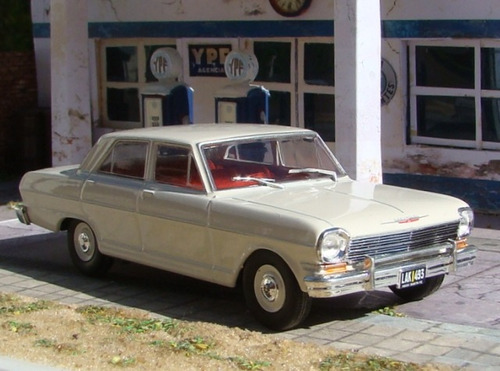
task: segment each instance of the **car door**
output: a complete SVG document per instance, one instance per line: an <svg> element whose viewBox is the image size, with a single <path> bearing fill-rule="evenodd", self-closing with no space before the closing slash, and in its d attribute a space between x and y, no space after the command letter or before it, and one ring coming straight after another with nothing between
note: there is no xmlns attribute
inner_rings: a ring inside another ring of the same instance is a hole
<svg viewBox="0 0 500 371"><path fill-rule="evenodd" d="M82 189L82 200L83 208L89 222L96 233L101 249L103 253L129 260L136 260L142 249L142 242L137 213L137 200L142 191L145 181L145 173L149 142L133 140L120 140L113 145L110 151L95 171L90 174Z"/></svg>
<svg viewBox="0 0 500 371"><path fill-rule="evenodd" d="M207 218L209 199L205 191L200 175L190 148L174 145L160 143L153 146L153 160L152 179L147 183L138 201L138 206L140 217L140 225L143 241L145 263L153 266L189 276L206 280L210 280L213 261L213 256L210 244L207 223Z"/></svg>

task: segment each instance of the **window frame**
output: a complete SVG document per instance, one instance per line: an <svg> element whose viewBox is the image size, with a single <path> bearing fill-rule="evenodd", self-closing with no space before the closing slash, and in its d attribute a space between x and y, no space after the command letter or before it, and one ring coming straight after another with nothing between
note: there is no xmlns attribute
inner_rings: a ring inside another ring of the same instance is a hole
<svg viewBox="0 0 500 371"><path fill-rule="evenodd" d="M334 40L330 38L302 38L298 40L299 55L297 72L298 76L297 92L298 94L298 122L300 127L306 127L305 118L306 111L305 102L305 94L312 94L332 96L335 103L335 79L333 85L316 85L308 83L305 78L305 61L306 57L305 52L305 44L331 44L335 48ZM332 125L333 135L335 138L335 120ZM327 143L335 143L330 141ZM333 64L333 68L335 68L334 63Z"/></svg>
<svg viewBox="0 0 500 371"><path fill-rule="evenodd" d="M129 38L127 39L104 39L98 40L99 60L99 86L100 126L115 129L127 129L143 127L142 118L142 106L141 91L148 86L156 82L146 82L146 64L149 63L146 59L145 46L174 46L178 49L176 39L168 38L153 38L143 39ZM138 82L125 82L107 81L107 64L106 49L109 47L135 47L137 51ZM107 100L107 88L124 89L138 89L139 111L139 122L133 121L111 120L109 118Z"/></svg>
<svg viewBox="0 0 500 371"><path fill-rule="evenodd" d="M483 141L482 134L482 106L481 102L482 98L493 98L500 99L500 90L491 90L481 89L481 48L500 48L500 42L493 40L416 40L407 42L408 50L408 64L409 68L408 75L409 125L409 139L411 144L419 144L446 147L457 147L469 149L484 150L500 150L500 143ZM417 96L433 96L473 98L475 105L475 140L466 140L426 137L418 135L417 108ZM417 86L416 46L445 47L469 47L474 49L474 87L469 89L465 88L453 88L437 87Z"/></svg>
<svg viewBox="0 0 500 371"><path fill-rule="evenodd" d="M294 38L256 38L252 40L252 50L254 50L254 43L271 43L275 42L288 43L290 44L290 83L262 81L257 80L253 83L264 85L263 86L272 93L272 91L282 92L290 94L290 121L286 126L298 126L297 113L297 103L295 87L297 83L297 77L294 72L297 64L296 60L297 46Z"/></svg>
<svg viewBox="0 0 500 371"><path fill-rule="evenodd" d="M304 71L305 65L305 44L330 44L335 46L334 39L327 37L309 37L307 38L257 38L252 40L252 49L255 42L283 42L290 43L291 48L290 65L291 72L290 79L290 83L267 82L260 82L256 79L255 83L262 84L272 93L273 91L289 93L291 101L290 104L290 126L305 127L305 112L304 95L309 93L312 94L318 94L331 95L335 100L335 86L311 84L305 81ZM335 130L335 123L333 123L333 130Z"/></svg>

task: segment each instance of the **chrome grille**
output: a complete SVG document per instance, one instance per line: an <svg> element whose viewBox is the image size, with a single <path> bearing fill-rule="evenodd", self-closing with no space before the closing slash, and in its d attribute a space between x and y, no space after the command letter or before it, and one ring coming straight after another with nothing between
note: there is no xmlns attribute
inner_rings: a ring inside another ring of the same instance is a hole
<svg viewBox="0 0 500 371"><path fill-rule="evenodd" d="M450 239L455 239L457 235L458 223L450 223L422 229L387 235L372 236L361 238L355 238L351 240L348 256L348 261L352 263L362 261L366 256L377 257L383 256L389 254L400 253L409 251L413 251L427 247L443 243Z"/></svg>

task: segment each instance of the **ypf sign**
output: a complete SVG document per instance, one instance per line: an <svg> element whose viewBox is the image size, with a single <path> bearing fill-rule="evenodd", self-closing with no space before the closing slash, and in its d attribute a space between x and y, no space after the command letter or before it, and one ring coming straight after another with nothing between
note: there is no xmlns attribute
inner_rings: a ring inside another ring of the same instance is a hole
<svg viewBox="0 0 500 371"><path fill-rule="evenodd" d="M227 56L231 51L231 45L229 44L225 45L217 44L215 45L189 45L189 54L190 76L202 76L221 77L225 76L224 65Z"/></svg>

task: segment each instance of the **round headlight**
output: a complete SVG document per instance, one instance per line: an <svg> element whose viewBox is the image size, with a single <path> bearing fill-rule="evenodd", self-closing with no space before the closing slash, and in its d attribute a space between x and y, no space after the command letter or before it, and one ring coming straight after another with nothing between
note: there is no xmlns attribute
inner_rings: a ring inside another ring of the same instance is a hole
<svg viewBox="0 0 500 371"><path fill-rule="evenodd" d="M338 262L342 259L346 252L348 247L350 238L347 232L341 229L335 229L327 231L321 236L318 247L319 258L325 263L334 263Z"/></svg>
<svg viewBox="0 0 500 371"><path fill-rule="evenodd" d="M466 207L458 210L459 214L459 224L457 234L459 238L462 238L468 236L471 232L473 226L474 220L474 215L472 209L468 207Z"/></svg>

